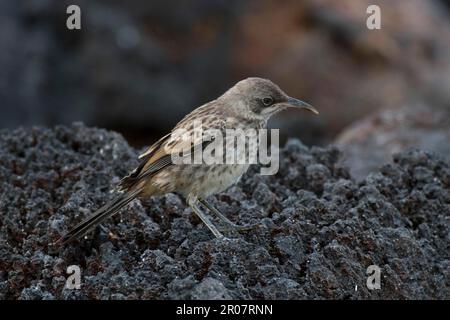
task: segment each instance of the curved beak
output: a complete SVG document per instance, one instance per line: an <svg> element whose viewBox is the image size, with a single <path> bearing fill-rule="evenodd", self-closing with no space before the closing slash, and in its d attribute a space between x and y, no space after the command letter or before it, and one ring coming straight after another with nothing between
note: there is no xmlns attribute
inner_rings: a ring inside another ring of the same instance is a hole
<svg viewBox="0 0 450 320"><path fill-rule="evenodd" d="M319 111L309 104L305 102L295 98L289 97L287 101L287 103L290 107L294 107L308 110L308 111L312 112L317 115L319 114Z"/></svg>

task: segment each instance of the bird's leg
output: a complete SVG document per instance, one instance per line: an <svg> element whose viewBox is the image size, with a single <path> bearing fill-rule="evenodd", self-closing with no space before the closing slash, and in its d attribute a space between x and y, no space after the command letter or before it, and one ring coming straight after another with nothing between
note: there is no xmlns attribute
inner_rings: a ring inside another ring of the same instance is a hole
<svg viewBox="0 0 450 320"><path fill-rule="evenodd" d="M198 203L198 199L193 197L189 197L187 202L192 209L203 222L210 230L214 235L217 238L225 238L222 234L212 223L205 215L200 209L197 204Z"/></svg>
<svg viewBox="0 0 450 320"><path fill-rule="evenodd" d="M199 199L199 202L214 214L219 218L226 224L229 226L234 227L239 227L239 226L232 222L217 209L210 204L210 203L203 199Z"/></svg>
<svg viewBox="0 0 450 320"><path fill-rule="evenodd" d="M229 228L230 229L240 231L244 231L253 229L259 227L260 225L259 223L255 224L248 225L242 226L236 224L231 221L226 217L217 209L204 199L200 198L198 201L208 209L226 224Z"/></svg>

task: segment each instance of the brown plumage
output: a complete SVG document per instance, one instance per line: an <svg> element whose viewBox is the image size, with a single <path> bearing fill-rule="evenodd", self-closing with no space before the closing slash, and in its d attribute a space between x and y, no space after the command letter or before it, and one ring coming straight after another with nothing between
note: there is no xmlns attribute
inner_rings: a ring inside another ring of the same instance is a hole
<svg viewBox="0 0 450 320"><path fill-rule="evenodd" d="M65 243L86 234L89 230L117 212L135 198L143 198L173 192L177 192L184 196L193 210L208 227L216 237L222 237L222 233L210 222L208 218L200 209L198 205L202 205L222 220L229 229L245 230L252 226L237 226L206 201L206 197L223 191L236 182L247 171L249 164L174 164L172 155L178 154L184 150L190 150L194 153L198 150L203 150L210 141L204 137L194 137L194 141L187 141L174 133L183 128L188 132L195 130L194 126L196 122L201 123L205 130L213 129L220 130L224 136L227 129L264 129L268 120L273 114L292 106L306 109L316 113L315 109L302 101L289 97L279 87L268 80L259 78L249 78L239 82L220 97L196 109L189 114L176 125L172 132L161 138L139 157L140 164L134 171L120 182L120 187L123 192L115 200L101 208L89 219L81 223L61 238L58 242Z"/></svg>

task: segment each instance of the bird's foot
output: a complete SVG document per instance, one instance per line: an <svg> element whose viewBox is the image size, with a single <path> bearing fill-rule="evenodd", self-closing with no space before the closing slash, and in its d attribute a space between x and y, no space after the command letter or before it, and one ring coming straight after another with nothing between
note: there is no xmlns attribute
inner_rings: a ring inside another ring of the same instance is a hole
<svg viewBox="0 0 450 320"><path fill-rule="evenodd" d="M252 224L246 225L238 225L233 223L231 224L227 224L227 226L226 227L221 229L223 232L244 232L254 230L260 228L262 225L259 223Z"/></svg>

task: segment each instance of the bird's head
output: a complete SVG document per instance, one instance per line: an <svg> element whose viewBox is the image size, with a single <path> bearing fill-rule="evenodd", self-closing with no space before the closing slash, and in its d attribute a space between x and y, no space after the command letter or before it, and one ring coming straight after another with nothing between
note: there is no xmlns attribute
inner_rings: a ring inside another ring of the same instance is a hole
<svg viewBox="0 0 450 320"><path fill-rule="evenodd" d="M308 110L316 114L320 114L317 110L306 102L290 97L275 84L269 80L255 77L251 77L243 80L239 82L229 90L222 96L237 113L251 119L267 120L273 115L288 108L296 108Z"/></svg>

